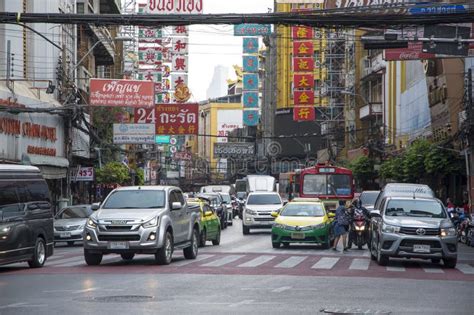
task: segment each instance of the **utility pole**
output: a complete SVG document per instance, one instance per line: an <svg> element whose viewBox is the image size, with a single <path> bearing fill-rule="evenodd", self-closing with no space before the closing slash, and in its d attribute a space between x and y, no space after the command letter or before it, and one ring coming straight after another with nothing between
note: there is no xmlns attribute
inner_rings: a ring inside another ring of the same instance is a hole
<svg viewBox="0 0 474 315"><path fill-rule="evenodd" d="M467 120L465 129L467 134L467 144L464 150L466 164L467 182L468 196L471 214L472 212L472 203L474 200L474 171L472 166L474 165L474 104L473 100L474 96L473 85L473 70L472 68L467 71L466 89L465 98L465 107L467 114Z"/></svg>

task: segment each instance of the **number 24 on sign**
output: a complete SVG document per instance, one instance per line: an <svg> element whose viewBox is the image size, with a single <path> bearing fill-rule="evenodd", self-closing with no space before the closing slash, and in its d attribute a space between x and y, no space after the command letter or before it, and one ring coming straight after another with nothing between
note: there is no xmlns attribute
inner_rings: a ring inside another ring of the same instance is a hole
<svg viewBox="0 0 474 315"><path fill-rule="evenodd" d="M134 112L134 122L140 124L145 124L154 123L156 122L155 109L153 108L136 108Z"/></svg>

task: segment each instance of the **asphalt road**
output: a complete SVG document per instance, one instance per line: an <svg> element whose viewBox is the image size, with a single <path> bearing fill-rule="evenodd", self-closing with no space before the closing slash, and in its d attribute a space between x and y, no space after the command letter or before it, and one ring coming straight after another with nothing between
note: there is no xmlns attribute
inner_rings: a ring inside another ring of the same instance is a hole
<svg viewBox="0 0 474 315"><path fill-rule="evenodd" d="M201 249L197 260L186 260L176 251L173 263L168 266L154 266L152 256L139 255L132 262L123 262L119 256L109 256L100 266L90 267L85 265L80 244L74 247L60 246L42 269L29 269L25 263L0 267L0 314L179 314L295 314L314 314L334 311L355 313L359 312L403 314L415 313L436 314L474 314L474 248L460 247L460 261L457 269L446 269L442 266L420 261L395 260L387 267L381 267L371 261L367 250L360 251L355 249L343 254L321 249L316 246L293 246L287 249L272 249L268 231L260 231L244 237L241 232L240 222L236 220L234 225L223 232L221 246L209 245Z"/></svg>

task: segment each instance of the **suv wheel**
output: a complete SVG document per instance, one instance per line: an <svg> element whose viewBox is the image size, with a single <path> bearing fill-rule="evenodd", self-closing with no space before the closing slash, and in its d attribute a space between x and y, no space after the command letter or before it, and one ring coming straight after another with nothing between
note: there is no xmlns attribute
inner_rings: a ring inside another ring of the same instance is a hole
<svg viewBox="0 0 474 315"><path fill-rule="evenodd" d="M207 239L207 235L206 230L204 227L203 230L201 232L199 242L199 247L205 247L205 246Z"/></svg>
<svg viewBox="0 0 474 315"><path fill-rule="evenodd" d="M183 249L183 253L185 258L188 259L194 259L197 257L198 253L198 241L199 243L198 237L199 233L197 228L194 228L192 234L191 241L191 245L188 247Z"/></svg>
<svg viewBox="0 0 474 315"><path fill-rule="evenodd" d="M103 256L102 254L95 254L91 253L86 249L84 249L84 258L87 264L87 265L91 265L93 266L98 265L101 263Z"/></svg>
<svg viewBox="0 0 474 315"><path fill-rule="evenodd" d="M457 258L444 258L443 260L445 267L450 268L451 268L451 269L456 267L457 262Z"/></svg>
<svg viewBox="0 0 474 315"><path fill-rule="evenodd" d="M214 245L218 245L220 244L221 230L222 229L218 228L218 231L215 239L213 241L212 239L212 244Z"/></svg>
<svg viewBox="0 0 474 315"><path fill-rule="evenodd" d="M380 248L378 248L377 251L377 262L380 266L384 266L388 265L389 261L389 257L385 255L381 254Z"/></svg>
<svg viewBox="0 0 474 315"><path fill-rule="evenodd" d="M174 251L172 234L168 231L165 234L164 243L162 248L158 249L157 253L155 253L155 260L157 264L162 265L167 265L171 263L173 251L173 249Z"/></svg>
<svg viewBox="0 0 474 315"><path fill-rule="evenodd" d="M128 261L133 259L135 255L134 253L123 253L122 255L121 253L121 258L124 260Z"/></svg>
<svg viewBox="0 0 474 315"><path fill-rule="evenodd" d="M31 260L28 261L28 265L32 268L38 268L43 266L46 260L46 250L45 243L43 239L39 237L40 238L37 238L34 250L34 253Z"/></svg>
<svg viewBox="0 0 474 315"><path fill-rule="evenodd" d="M248 227L244 225L242 225L243 236L244 235L248 235L250 231L249 227Z"/></svg>

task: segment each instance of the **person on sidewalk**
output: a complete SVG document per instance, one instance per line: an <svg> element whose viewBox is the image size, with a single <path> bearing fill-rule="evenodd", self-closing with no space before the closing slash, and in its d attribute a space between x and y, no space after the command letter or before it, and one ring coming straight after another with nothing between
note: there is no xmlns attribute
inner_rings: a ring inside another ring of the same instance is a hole
<svg viewBox="0 0 474 315"><path fill-rule="evenodd" d="M349 226L349 217L347 211L348 211L344 204L344 200L339 200L339 206L336 210L335 222L334 227L334 233L335 237L333 249L335 251L337 251L337 246L341 237L343 244L343 251L348 251L347 244L347 238Z"/></svg>

